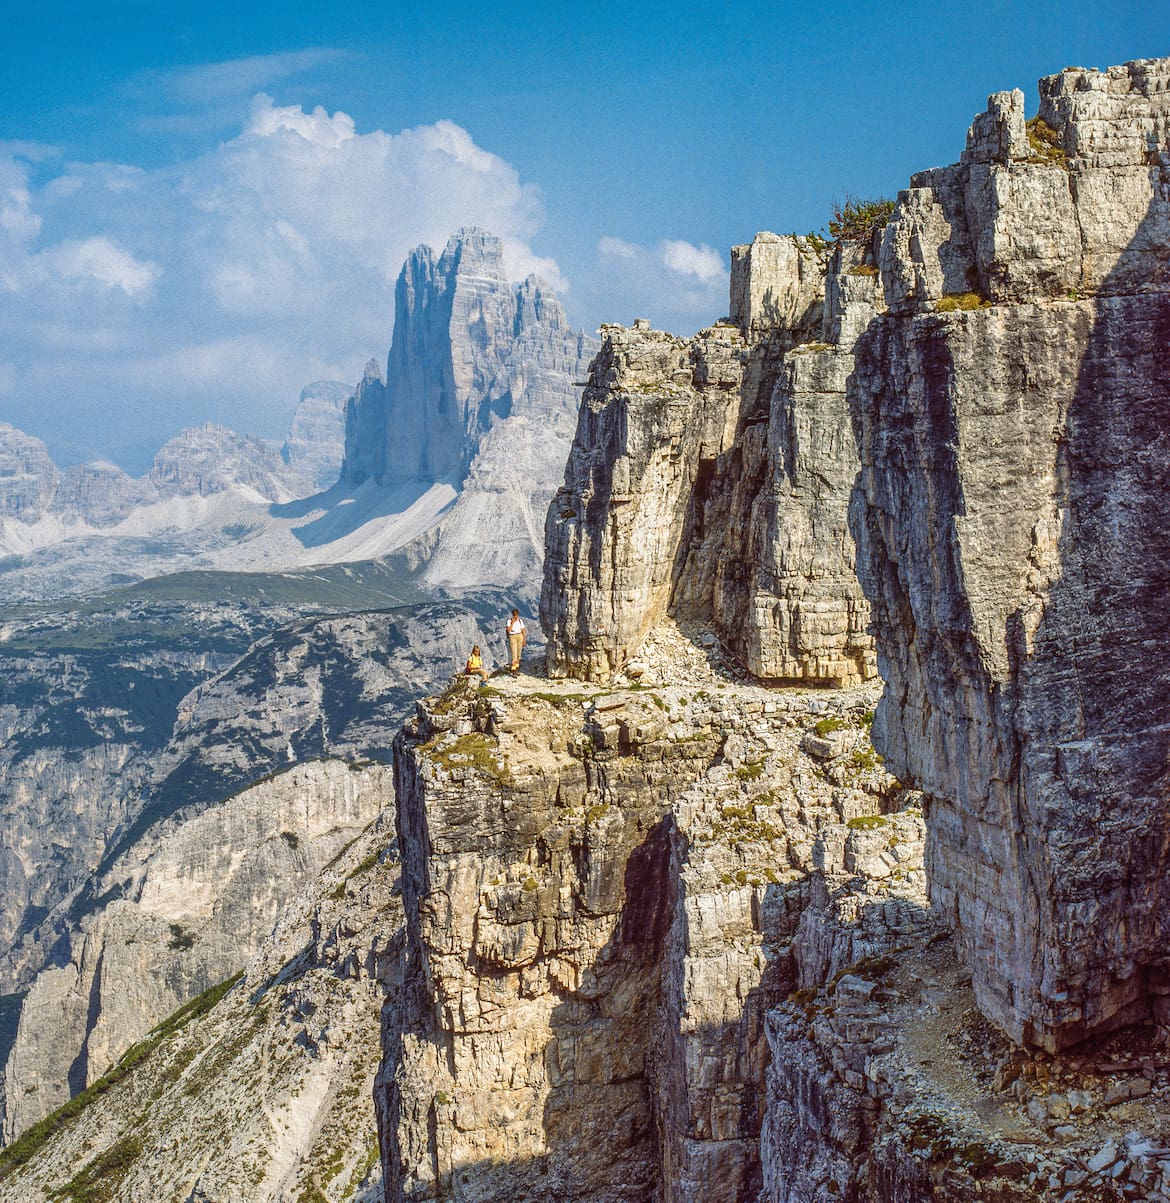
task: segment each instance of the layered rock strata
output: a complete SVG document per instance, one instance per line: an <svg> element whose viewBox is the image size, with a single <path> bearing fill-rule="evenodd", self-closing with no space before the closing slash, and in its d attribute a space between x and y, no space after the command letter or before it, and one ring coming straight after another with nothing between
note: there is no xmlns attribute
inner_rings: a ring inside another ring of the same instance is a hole
<svg viewBox="0 0 1170 1203"><path fill-rule="evenodd" d="M955 929L983 1007L1018 1040L1057 1048L1102 1027L1165 1014L1167 857L1165 852L1168 734L1161 703L1170 670L1160 650L1167 537L1162 512L1169 385L1159 352L1170 302L1164 247L1170 228L1165 60L1149 60L1099 73L1072 69L1042 82L1040 118L1025 122L1022 93L997 93L973 124L960 164L917 175L874 240L838 243L824 272L818 343L801 292L816 277L796 240L763 239L734 257L733 326L718 326L686 342L646 329L612 330L592 370L564 486L549 511L543 614L554 672L603 681L620 670L664 613L704 617L746 670L761 678L849 681L875 668L866 628L872 603L889 688L877 732L897 772L931 796L932 899ZM845 512L861 464L852 535ZM866 596L854 579L854 537Z"/></svg>
<svg viewBox="0 0 1170 1203"><path fill-rule="evenodd" d="M714 679L678 675L693 648L679 636L660 659L675 668L639 690L582 694L562 685L534 695L519 682L479 695L460 684L421 707L395 747L407 952L402 999L384 1014L384 1092L379 1101L388 1198L644 1200L752 1199L759 1188L765 1012L797 985L790 950L819 863L842 870L857 836L849 821L895 804L896 786L877 764L863 731L867 694L793 697L750 688L725 695Z"/></svg>
<svg viewBox="0 0 1170 1203"><path fill-rule="evenodd" d="M955 931L982 1009L1017 1040L1053 1050L1103 1029L1152 1016L1166 1021L1170 939L1168 825L1170 734L1165 702L1170 676L1163 632L1170 530L1165 519L1170 391L1164 348L1170 313L1165 247L1170 236L1170 61L1149 59L1104 72L1069 70L1041 82L1040 124L1026 123L1021 93L997 93L972 127L961 163L917 176L899 201L881 247L881 279L890 315L875 320L858 344L849 397L857 417L862 468L854 527L888 687L875 732L895 771L931 796L928 859L933 904Z"/></svg>
<svg viewBox="0 0 1170 1203"><path fill-rule="evenodd" d="M344 455L345 415L354 393L354 387L334 381L319 381L305 387L301 393L285 440L280 451L281 458L303 482L304 493L326 490L337 483Z"/></svg>
<svg viewBox="0 0 1170 1203"><path fill-rule="evenodd" d="M518 411L575 413L576 395L572 384L590 341L570 329L557 297L533 275L516 287L506 280L501 239L477 229L465 229L452 236L441 256L422 245L410 254L400 273L396 291L394 331L384 380L374 364L359 386L348 416L343 477L355 486L370 478L389 485L464 479L481 438L494 422Z"/></svg>
<svg viewBox="0 0 1170 1203"><path fill-rule="evenodd" d="M732 318L686 341L644 328L604 327L604 347L592 366L563 486L550 507L546 527L547 566L541 609L554 672L603 682L620 669L649 630L667 613L706 619L750 672L764 679L847 685L875 674L867 607L853 572L853 542L845 519L857 456L845 394L852 343L880 303L870 243L839 246L829 260L804 240L761 233L750 246L733 249Z"/></svg>

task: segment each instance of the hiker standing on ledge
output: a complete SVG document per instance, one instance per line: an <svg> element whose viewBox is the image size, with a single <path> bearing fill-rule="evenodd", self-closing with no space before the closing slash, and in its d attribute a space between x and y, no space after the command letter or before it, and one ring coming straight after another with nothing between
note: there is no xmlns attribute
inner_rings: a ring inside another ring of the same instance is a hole
<svg viewBox="0 0 1170 1203"><path fill-rule="evenodd" d="M517 609L513 609L511 617L506 627L507 640L511 659L510 671L512 676L516 676L520 665L521 655L526 643L526 626Z"/></svg>

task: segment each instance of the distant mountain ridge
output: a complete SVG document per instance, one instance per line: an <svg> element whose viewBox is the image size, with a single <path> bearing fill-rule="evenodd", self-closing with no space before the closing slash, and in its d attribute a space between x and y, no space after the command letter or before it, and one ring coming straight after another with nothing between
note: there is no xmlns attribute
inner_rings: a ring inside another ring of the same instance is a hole
<svg viewBox="0 0 1170 1203"><path fill-rule="evenodd" d="M5 518L16 519L28 526L47 516L67 525L82 524L100 529L121 523L133 509L173 496L212 496L236 487L253 491L262 501L286 502L315 493L335 482L340 468L344 433L344 407L354 390L340 382L324 381L307 386L302 392L285 444L279 449L267 441L212 423L184 429L157 451L149 474L134 478L114 464L99 461L58 468L42 441L0 421L0 547L6 540Z"/></svg>
<svg viewBox="0 0 1170 1203"><path fill-rule="evenodd" d="M340 382L321 381L303 390L283 447L212 424L185 430L160 449L148 474L138 479L102 461L59 469L40 440L0 422L0 575L10 600L38 600L186 570L275 571L377 558L396 553L432 587L505 587L533 597L541 575L544 511L560 479L575 425L579 388L597 341L571 329L557 297L533 275L515 286L506 279L501 240L480 230L461 230L438 256L425 245L410 253L399 278L396 315L385 376L373 360L356 390Z"/></svg>

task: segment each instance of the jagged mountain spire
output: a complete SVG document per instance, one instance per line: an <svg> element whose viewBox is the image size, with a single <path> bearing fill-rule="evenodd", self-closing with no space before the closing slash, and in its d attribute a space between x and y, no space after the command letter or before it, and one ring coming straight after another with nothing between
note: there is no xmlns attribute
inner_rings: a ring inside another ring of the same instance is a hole
<svg viewBox="0 0 1170 1203"><path fill-rule="evenodd" d="M441 255L422 245L408 255L397 281L395 322L385 379L367 369L349 413L343 478L353 486L372 478L385 485L463 481L484 436L498 418L552 407L574 415L578 398L572 384L581 368L580 336L569 329L560 301L532 275L517 287L507 282L501 239L476 228L464 228L451 237Z"/></svg>

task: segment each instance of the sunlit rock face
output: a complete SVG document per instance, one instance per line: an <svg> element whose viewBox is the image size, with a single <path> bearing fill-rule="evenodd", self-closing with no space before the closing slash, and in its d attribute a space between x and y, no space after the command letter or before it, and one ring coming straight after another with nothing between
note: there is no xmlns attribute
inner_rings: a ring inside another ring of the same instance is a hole
<svg viewBox="0 0 1170 1203"><path fill-rule="evenodd" d="M605 343L591 369L564 483L548 511L542 620L550 640L550 665L554 672L602 682L621 669L647 632L666 614L706 619L747 671L764 680L844 685L866 680L876 672L866 604L855 576L847 510L858 459L844 385L853 366L852 345L880 304L872 240L840 244L831 255L802 239L760 233L752 244L732 249L731 318L684 340L648 328L604 327Z"/></svg>
<svg viewBox="0 0 1170 1203"><path fill-rule="evenodd" d="M761 1181L758 1141L763 1115L764 1015L799 984L791 950L819 868L838 878L886 879L872 897L922 913L921 816L898 817L897 861L887 854L894 822L879 814L900 804L905 794L872 757L865 721L877 687L779 697L761 686L722 691L696 648L659 630L647 659L648 689L594 693L585 707L575 684L503 680L489 695L457 680L442 697L422 702L396 743L395 779L406 916L403 988L383 1012L384 1062L378 1100L388 1200L422 1202L460 1194L479 1200L702 1203L755 1198ZM831 746L843 759L831 779L820 772L808 740L821 714L833 714ZM821 954L829 973L871 948L860 939ZM864 817L887 835L850 826ZM881 921L865 934L881 946Z"/></svg>
<svg viewBox="0 0 1170 1203"><path fill-rule="evenodd" d="M1170 378L1164 351L1170 328L1170 163L1166 60L1149 60L1102 72L1073 70L1042 80L1040 116L1049 131L1026 125L1021 93L997 93L974 123L960 164L916 176L900 200L881 247L882 282L890 312L861 337L849 396L857 417L862 466L854 523L887 689L874 731L894 770L930 795L928 856L933 904L955 929L982 1008L1018 1040L1053 1048L1151 1013L1165 1020L1170 874L1166 843L1170 745L1165 703L1170 671L1164 635L1167 587ZM979 308L946 312L948 295Z"/></svg>
<svg viewBox="0 0 1170 1203"><path fill-rule="evenodd" d="M733 254L731 319L684 341L648 328L611 328L593 365L563 486L548 510L542 611L553 673L606 682L636 655L640 642L665 614L706 620L724 652L760 679L847 683L874 673L873 632L889 687L876 735L896 771L931 796L932 901L954 927L983 1008L1017 1040L1054 1048L1115 1024L1165 1011L1167 750L1162 596L1166 585L1167 375L1160 349L1170 328L1166 247L1170 232L1167 63L1150 59L1101 72L1072 69L1042 81L1039 121L1026 122L1022 93L997 93L974 122L959 164L915 175L884 229L823 254L802 240L763 236Z"/></svg>
<svg viewBox="0 0 1170 1203"><path fill-rule="evenodd" d="M271 446L252 436L241 435L225 427L209 423L200 427L187 429L164 445L156 455L148 481L159 497L186 496L208 496L233 488L243 487L252 491L264 500L283 501L291 499L295 494L285 481L286 467L278 452Z"/></svg>

